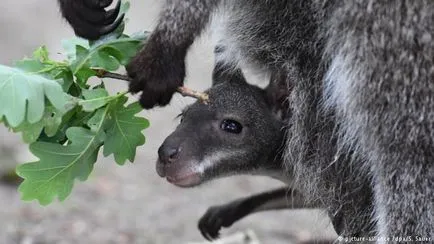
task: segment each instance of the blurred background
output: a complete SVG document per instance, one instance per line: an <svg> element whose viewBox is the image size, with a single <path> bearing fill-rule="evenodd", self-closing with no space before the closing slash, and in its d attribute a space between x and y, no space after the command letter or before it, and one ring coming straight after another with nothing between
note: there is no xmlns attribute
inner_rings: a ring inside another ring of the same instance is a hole
<svg viewBox="0 0 434 244"><path fill-rule="evenodd" d="M271 189L282 184L278 182L264 177L240 176L218 180L193 189L180 189L159 178L155 171L155 164L158 148L164 139L175 127L178 121L175 117L187 103L192 103L191 99L175 96L170 106L142 112L151 121L151 127L144 131L148 142L139 149L134 164L127 164L122 167L117 166L112 157L100 159L88 181L76 183L71 195L66 201L43 207L36 202L22 202L14 184L0 182L0 243L8 244L101 243L136 243L162 244L200 242L204 241L197 228L197 221L210 206L225 203L239 197ZM73 33L64 20L62 20L55 0L3 0L0 7L0 64L11 65L14 61L30 55L39 45L47 45L53 56L58 56L61 60L61 40L73 37ZM325 213L313 210L294 210L261 213L250 216L222 232L223 237L236 232L250 230L256 233L261 243L295 243L299 241L335 237L334 232ZM197 90L204 90L211 85L212 53L212 45L209 34L204 34L191 50L188 57L188 69L187 86ZM30 156L26 145L22 143L19 137L9 132L0 125L0 175L4 175L15 167L17 163L28 161ZM152 30L162 1L152 0L131 0L131 9L128 15L127 34L142 30ZM127 85L121 81L106 81L106 86L114 91L127 90Z"/></svg>

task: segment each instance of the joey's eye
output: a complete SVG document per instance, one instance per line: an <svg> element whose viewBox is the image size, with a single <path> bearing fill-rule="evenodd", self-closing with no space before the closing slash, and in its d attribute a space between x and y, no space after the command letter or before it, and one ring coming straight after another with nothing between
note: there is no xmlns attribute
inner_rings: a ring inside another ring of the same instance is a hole
<svg viewBox="0 0 434 244"><path fill-rule="evenodd" d="M223 120L220 126L221 129L227 132L237 134L241 133L243 127L242 126L240 123L234 120L228 119L224 119L226 120Z"/></svg>

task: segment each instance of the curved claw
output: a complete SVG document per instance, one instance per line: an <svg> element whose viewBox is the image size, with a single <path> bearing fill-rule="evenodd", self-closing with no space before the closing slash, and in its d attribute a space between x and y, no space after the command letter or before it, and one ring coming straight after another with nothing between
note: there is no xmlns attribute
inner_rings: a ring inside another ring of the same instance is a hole
<svg viewBox="0 0 434 244"><path fill-rule="evenodd" d="M59 0L62 14L72 26L76 35L89 40L97 40L102 36L112 32L122 24L124 18L124 14L118 17L121 9L121 1L118 1L115 7L110 10L105 10L105 7L109 6L114 0Z"/></svg>
<svg viewBox="0 0 434 244"><path fill-rule="evenodd" d="M206 240L211 241L212 241L219 238L220 236L220 231L222 227L223 221L219 216L219 212L214 209L215 208L210 208L204 216L199 220L198 227L202 235Z"/></svg>
<svg viewBox="0 0 434 244"><path fill-rule="evenodd" d="M115 22L110 25L102 27L99 31L100 36L113 32L113 31L120 26L123 21L125 14L122 14Z"/></svg>
<svg viewBox="0 0 434 244"><path fill-rule="evenodd" d="M84 21L90 23L88 24L103 25L108 25L113 23L117 18L121 8L121 1L119 1L113 9L107 11L103 8L89 8L88 6L84 5L74 5L74 9L78 16Z"/></svg>
<svg viewBox="0 0 434 244"><path fill-rule="evenodd" d="M115 22L110 25L106 26L99 26L91 24L88 23L81 20L77 20L80 24L78 25L79 27L74 28L75 34L78 36L85 38L89 40L96 40L100 38L102 36L110 33L114 31L122 22L124 18L124 14L122 14Z"/></svg>
<svg viewBox="0 0 434 244"><path fill-rule="evenodd" d="M104 25L107 25L113 23L117 18L120 12L121 6L121 1L119 0L114 9L112 9L106 12L105 17Z"/></svg>
<svg viewBox="0 0 434 244"><path fill-rule="evenodd" d="M114 0L84 0L84 6L85 4L88 8L95 9L100 9L105 8L109 6L110 6L113 1Z"/></svg>

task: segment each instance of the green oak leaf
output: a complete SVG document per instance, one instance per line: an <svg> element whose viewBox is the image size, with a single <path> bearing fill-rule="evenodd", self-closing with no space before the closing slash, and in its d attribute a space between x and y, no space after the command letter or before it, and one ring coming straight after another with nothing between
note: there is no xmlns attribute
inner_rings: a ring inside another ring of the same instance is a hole
<svg viewBox="0 0 434 244"><path fill-rule="evenodd" d="M15 61L15 66L20 69L27 72L34 73L38 72L47 68L51 66L50 65L44 64L39 61L40 60L31 59L25 58L27 59L20 60L16 62Z"/></svg>
<svg viewBox="0 0 434 244"><path fill-rule="evenodd" d="M90 68L91 66L89 58L90 53L88 49L82 46L78 45L75 47L76 53L76 59L71 63L70 67L72 71L72 73L76 76L77 80L77 81L82 88L87 88L87 87L86 83L89 78L96 75L96 72L94 71Z"/></svg>
<svg viewBox="0 0 434 244"><path fill-rule="evenodd" d="M102 120L105 125L106 121L103 121L103 119L105 119L107 115L107 107L103 109L99 109L94 113L85 121L86 125L90 128L91 131L98 132L101 128L101 122Z"/></svg>
<svg viewBox="0 0 434 244"><path fill-rule="evenodd" d="M66 92L68 92L74 82L74 78L72 73L70 69L68 68L64 68L53 71L55 72L53 75L53 79L62 81L60 83L62 87L62 89Z"/></svg>
<svg viewBox="0 0 434 244"><path fill-rule="evenodd" d="M78 83L79 87L87 89L89 87L86 82L88 81L88 79L92 77L97 75L96 71L92 70L93 69L86 67L84 67L79 70L75 74L77 81L77 85Z"/></svg>
<svg viewBox="0 0 434 244"><path fill-rule="evenodd" d="M68 61L72 62L76 60L77 56L76 57L77 49L76 51L77 46L83 47L85 49L89 49L89 43L87 40L80 38L76 37L71 39L66 40L62 40L62 46L65 51L66 56Z"/></svg>
<svg viewBox="0 0 434 244"><path fill-rule="evenodd" d="M44 130L45 134L49 137L55 136L62 122L62 117L63 113L61 113L51 106L47 107L43 117L40 121L32 124L26 121L21 124L17 127L12 129L15 132L22 132L22 137L24 142L28 143L32 143L36 141L40 136L42 131Z"/></svg>
<svg viewBox="0 0 434 244"><path fill-rule="evenodd" d="M25 121L17 127L12 129L15 132L22 132L22 138L25 143L30 143L28 144L35 142L39 137L44 128L44 122L45 121L41 120L37 122L32 124L29 124L31 123Z"/></svg>
<svg viewBox="0 0 434 244"><path fill-rule="evenodd" d="M45 62L49 61L49 52L46 46L42 46L35 50L33 54L33 58L41 62Z"/></svg>
<svg viewBox="0 0 434 244"><path fill-rule="evenodd" d="M106 137L104 144L103 154L107 157L108 155L113 154L116 162L122 166L128 158L129 162L133 162L135 157L137 147L143 145L145 142L145 137L142 133L143 130L149 127L149 121L144 118L134 116L141 111L143 110L137 102L131 104L126 107L124 105L128 99L126 96L122 96L110 105L110 120L105 124Z"/></svg>
<svg viewBox="0 0 434 244"><path fill-rule="evenodd" d="M41 205L46 205L57 199L61 201L65 200L71 192L76 179L83 181L87 179L92 171L101 147L104 146L103 155L108 156L113 154L116 162L122 166L128 160L132 162L135 157L137 147L146 143L142 131L150 125L147 119L135 115L142 110L138 103L126 104L128 99L123 92L110 96L102 83L96 86L87 83L89 79L98 76L98 71L114 71L126 65L142 47L149 33L141 32L129 36L124 33L126 18L117 29L95 41L89 41L77 38L62 42L67 58L62 61L51 60L47 48L43 46L34 51L33 55L17 62L14 69L0 65L0 123L3 123L14 132L21 133L24 141L30 144L30 150L39 160L21 165L16 168L17 174L24 179L19 188L23 200L37 200ZM127 12L130 6L128 2L122 1L120 14Z"/></svg>
<svg viewBox="0 0 434 244"><path fill-rule="evenodd" d="M136 54L143 45L143 39L133 38L124 35L116 39L110 39L103 42L99 41L94 44L89 48L77 45L76 48L76 60L70 65L74 75L81 72L82 69L87 70L93 67L100 67L104 69L113 71L117 69L122 65L126 65Z"/></svg>
<svg viewBox="0 0 434 244"><path fill-rule="evenodd" d="M138 31L140 32L136 32L130 35L130 38L136 39L140 40L145 41L150 34L150 32L148 31Z"/></svg>
<svg viewBox="0 0 434 244"><path fill-rule="evenodd" d="M75 179L85 181L93 170L93 166L97 159L99 149L103 141L103 133L100 132L96 133L84 128L78 127L71 127L66 131L66 135L70 143L66 145L61 145L56 143L42 142L37 142L30 145L30 150L40 161L19 165L16 170L18 175L24 179L23 183L20 185L19 190L22 194L22 200L38 200L41 205L46 205L52 202L56 195L60 201L64 201L71 192Z"/></svg>
<svg viewBox="0 0 434 244"><path fill-rule="evenodd" d="M31 58L25 58L21 60L15 62L15 66L20 69L27 72L34 73L42 71L49 68L53 66L53 64L51 64L43 63L49 61L49 55L48 51L45 46L41 46L43 47L39 47L35 52L34 50L33 57Z"/></svg>
<svg viewBox="0 0 434 244"><path fill-rule="evenodd" d="M100 50L94 53L90 58L90 63L92 67L99 67L105 70L110 71L116 71L120 66L119 60L123 60L123 54L117 49L111 46L103 46Z"/></svg>
<svg viewBox="0 0 434 244"><path fill-rule="evenodd" d="M15 67L22 70L27 72L41 75L48 79L55 80L60 84L65 92L67 92L73 83L74 81L73 75L67 63L61 62L56 62L49 59L49 53L45 46L42 46L35 51L32 58L26 58L22 60L15 62Z"/></svg>
<svg viewBox="0 0 434 244"><path fill-rule="evenodd" d="M41 76L25 72L18 69L0 65L0 118L4 116L11 127L16 127L25 121L31 123L35 123L41 120L44 114L45 102L46 97L54 107L61 113L65 112L66 96L61 87L55 80L51 80Z"/></svg>
<svg viewBox="0 0 434 244"><path fill-rule="evenodd" d="M108 43L105 45L109 45L119 51L122 55L122 56L117 57L118 60L121 65L127 65L133 57L135 57L139 50L143 47L144 41L148 37L147 33L143 32L143 35L138 35L134 38L126 36L123 37ZM115 53L111 53L112 55Z"/></svg>
<svg viewBox="0 0 434 244"><path fill-rule="evenodd" d="M111 98L106 90L102 88L98 88L96 89L89 90L83 89L82 92L83 97L84 96L85 100L80 100L79 103L83 108L84 111L89 112L93 111L97 109L106 105L112 98Z"/></svg>

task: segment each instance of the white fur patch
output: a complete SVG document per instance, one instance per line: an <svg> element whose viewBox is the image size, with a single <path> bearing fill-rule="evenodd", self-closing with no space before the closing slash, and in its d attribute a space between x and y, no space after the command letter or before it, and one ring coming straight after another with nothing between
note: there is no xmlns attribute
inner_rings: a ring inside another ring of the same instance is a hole
<svg viewBox="0 0 434 244"><path fill-rule="evenodd" d="M208 169L213 167L219 163L220 161L233 157L233 155L237 153L235 152L231 152L224 151L220 152L217 152L211 155L207 156L205 156L203 160L196 163L194 163L192 170L197 173L202 174Z"/></svg>
<svg viewBox="0 0 434 244"><path fill-rule="evenodd" d="M357 110L357 88L353 86L363 77L363 67L356 66L354 61L355 53L338 53L333 58L324 80L324 90L323 105L326 110L335 111L339 122L339 138L338 147L341 149L350 149L359 153L356 157L362 157L364 153L359 150L358 137L361 127L365 122L365 118L361 117L361 113L357 115L353 112ZM357 166L363 168L367 171L370 171L368 165L359 165Z"/></svg>
<svg viewBox="0 0 434 244"><path fill-rule="evenodd" d="M212 41L215 45L219 45L225 47L225 51L217 54L215 57L216 62L219 62L227 64L227 67L237 68L241 59L239 49L235 44L235 42L231 40L232 36L231 33L228 33L227 22L231 15L230 11L227 11L223 3L219 8L213 15L210 29L212 30Z"/></svg>
<svg viewBox="0 0 434 244"><path fill-rule="evenodd" d="M326 75L324 87L325 87L324 95L325 99L325 104L326 108L339 108L344 109L350 104L351 100L350 93L351 95L351 89L350 85L357 77L357 71L353 68L347 67L350 59L346 56L338 54L334 57L329 69ZM341 111L345 113L347 111Z"/></svg>
<svg viewBox="0 0 434 244"><path fill-rule="evenodd" d="M355 156L361 159L365 158L364 153L360 148L360 138L361 126L368 120L360 114L356 114L357 103L357 87L353 86L360 82L363 76L364 69L360 66L355 65L354 58L356 54L351 52L347 53L339 53L333 57L329 70L327 72L324 83L324 108L335 111L339 119L340 116L339 125L339 143L338 147L341 149L351 149L356 153ZM375 204L374 217L377 223L378 238L375 243L386 243L387 233L386 211L383 199L375 199ZM366 162L356 166L369 174L370 168L370 164L365 160L356 160L353 162ZM382 196L378 184L374 184L375 197ZM351 45L347 43L346 45Z"/></svg>

